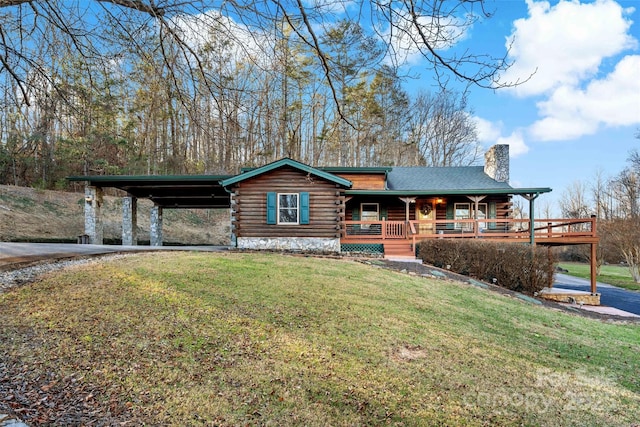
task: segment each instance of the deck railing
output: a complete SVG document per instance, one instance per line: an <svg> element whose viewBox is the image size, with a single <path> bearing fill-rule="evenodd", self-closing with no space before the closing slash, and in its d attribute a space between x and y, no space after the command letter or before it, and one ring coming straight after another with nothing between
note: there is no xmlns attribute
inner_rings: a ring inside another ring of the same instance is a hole
<svg viewBox="0 0 640 427"><path fill-rule="evenodd" d="M535 219L532 225L530 219L459 219L408 221L344 221L343 238L348 239L398 239L405 238L410 239L414 242L425 239L436 238L475 238L502 239L526 241L531 239L531 229L533 233L533 240L542 242L546 239L557 238L596 238L596 222L595 218L583 218L579 219Z"/></svg>
<svg viewBox="0 0 640 427"><path fill-rule="evenodd" d="M384 221L345 221L345 226L343 235L360 239L402 239L408 237L406 229L407 225L406 221Z"/></svg>

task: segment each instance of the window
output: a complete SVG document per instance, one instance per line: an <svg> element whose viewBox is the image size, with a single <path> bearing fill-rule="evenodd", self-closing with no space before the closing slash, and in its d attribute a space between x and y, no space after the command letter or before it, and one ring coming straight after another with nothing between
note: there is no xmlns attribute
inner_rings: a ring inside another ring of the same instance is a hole
<svg viewBox="0 0 640 427"><path fill-rule="evenodd" d="M379 221L379 205L376 203L361 203L361 221Z"/></svg>
<svg viewBox="0 0 640 427"><path fill-rule="evenodd" d="M298 201L299 196L298 193L278 193L278 224L299 224L299 199Z"/></svg>
<svg viewBox="0 0 640 427"><path fill-rule="evenodd" d="M468 203L455 203L454 208L454 219L459 220L470 219L474 217L476 213L471 209L475 209L475 205ZM478 218L476 219L482 220L487 218L487 212L488 212L486 203L480 203L478 206ZM473 228L471 223L455 223L455 228L460 229L466 231L471 231ZM482 229L486 228L486 223L482 222L483 223L478 223L479 228Z"/></svg>
<svg viewBox="0 0 640 427"><path fill-rule="evenodd" d="M377 203L361 203L361 221L379 221L379 213L378 209L379 207ZM371 224L362 224L361 227L363 229L369 229Z"/></svg>
<svg viewBox="0 0 640 427"><path fill-rule="evenodd" d="M309 219L310 205L308 192L292 193L285 193L267 192L267 202L266 207L267 209L266 224L291 225L296 225L300 224L305 225L310 223Z"/></svg>

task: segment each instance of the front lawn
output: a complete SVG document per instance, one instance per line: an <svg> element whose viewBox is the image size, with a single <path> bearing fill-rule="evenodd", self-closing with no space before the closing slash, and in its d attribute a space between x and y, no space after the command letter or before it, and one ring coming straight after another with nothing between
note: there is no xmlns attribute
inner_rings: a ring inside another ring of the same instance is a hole
<svg viewBox="0 0 640 427"><path fill-rule="evenodd" d="M628 267L620 265L602 265L600 273L597 277L598 282L604 283L632 290L640 291L640 285L633 280L628 268ZM590 280L590 265L585 263L569 262L564 262L559 264L560 267L569 271L566 274Z"/></svg>
<svg viewBox="0 0 640 427"><path fill-rule="evenodd" d="M629 426L637 423L640 412L640 325L603 322L568 314L456 282L417 277L351 261L264 254L226 253L152 253L135 255L69 269L0 296L0 412L16 411L31 424L88 425L97 417L102 424L195 425L293 425L308 426L399 425L498 425Z"/></svg>

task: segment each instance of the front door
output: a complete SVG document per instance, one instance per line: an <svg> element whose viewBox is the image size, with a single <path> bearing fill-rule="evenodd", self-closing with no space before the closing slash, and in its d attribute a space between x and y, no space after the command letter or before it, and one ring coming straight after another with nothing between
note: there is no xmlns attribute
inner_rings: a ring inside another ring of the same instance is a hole
<svg viewBox="0 0 640 427"><path fill-rule="evenodd" d="M416 204L416 217L419 221L434 220L436 219L435 212L434 199L427 199L425 200L419 200ZM434 233L435 227L435 223L419 223L418 230L417 230L419 234L429 234Z"/></svg>

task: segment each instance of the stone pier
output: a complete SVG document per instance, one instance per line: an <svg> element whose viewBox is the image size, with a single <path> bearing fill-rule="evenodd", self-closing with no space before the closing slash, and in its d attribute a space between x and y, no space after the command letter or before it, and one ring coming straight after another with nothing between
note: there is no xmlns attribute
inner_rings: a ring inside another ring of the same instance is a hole
<svg viewBox="0 0 640 427"><path fill-rule="evenodd" d="M122 220L122 245L129 246L133 246L137 245L137 198L133 197L123 197L122 202L123 217Z"/></svg>
<svg viewBox="0 0 640 427"><path fill-rule="evenodd" d="M87 186L85 189L85 203L84 207L85 215L85 234L88 235L90 244L94 244L103 245L103 227L101 215L101 208L103 201L103 191L101 187Z"/></svg>
<svg viewBox="0 0 640 427"><path fill-rule="evenodd" d="M151 208L150 221L150 246L163 246L162 217L162 207L155 205Z"/></svg>

